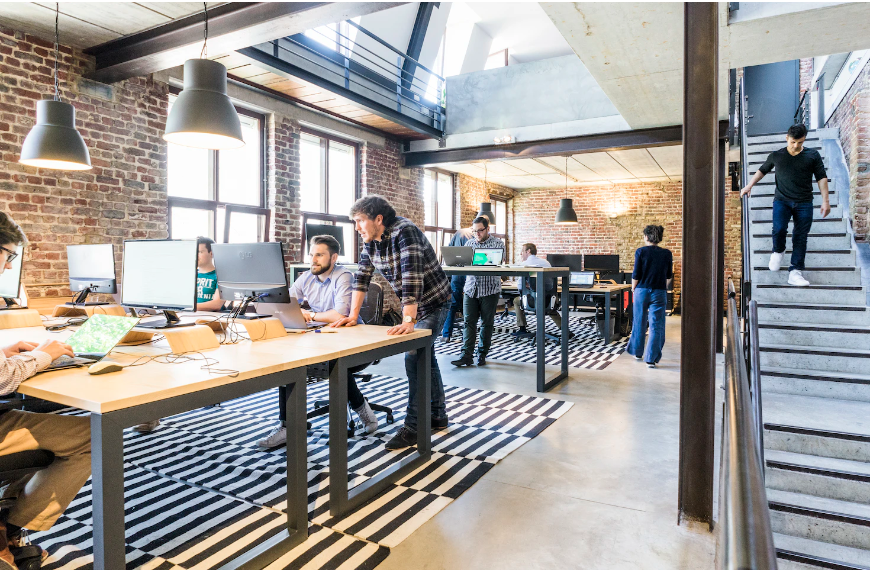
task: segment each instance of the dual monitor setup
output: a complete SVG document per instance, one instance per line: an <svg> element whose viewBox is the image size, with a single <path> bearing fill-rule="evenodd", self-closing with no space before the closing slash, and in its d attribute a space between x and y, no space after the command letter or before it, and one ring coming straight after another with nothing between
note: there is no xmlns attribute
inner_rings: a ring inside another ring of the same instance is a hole
<svg viewBox="0 0 870 570"><path fill-rule="evenodd" d="M198 244L196 240L129 240L124 242L120 304L133 309L140 308L162 311L165 319L142 322L136 326L156 329L192 325L192 321L182 323L176 312L196 309ZM241 244L212 244L220 298L226 301L238 301L232 312L235 318L258 318L259 315L244 314L250 302L289 303L290 299L285 270L283 249L280 242ZM113 244L89 244L67 246L70 290L78 293L70 305L75 306L101 304L86 301L91 293L117 294L119 288L116 281ZM7 304L19 296L22 255L13 260L13 267L0 277L0 297L8 297Z"/></svg>

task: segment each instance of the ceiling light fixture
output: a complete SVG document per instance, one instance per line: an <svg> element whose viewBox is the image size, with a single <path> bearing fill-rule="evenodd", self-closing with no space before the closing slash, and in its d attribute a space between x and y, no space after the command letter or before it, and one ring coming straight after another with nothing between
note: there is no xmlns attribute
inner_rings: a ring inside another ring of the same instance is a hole
<svg viewBox="0 0 870 570"><path fill-rule="evenodd" d="M555 224L560 225L574 225L578 224L578 219L576 213L573 208L573 203L572 199L568 198L568 157L566 154L565 169L565 192L566 198L560 199L560 206L555 219Z"/></svg>
<svg viewBox="0 0 870 570"><path fill-rule="evenodd" d="M227 68L220 63L207 59L208 17L206 3L205 8L204 44L199 59L189 59L184 64L184 87L173 104L167 119L166 128L163 138L168 142L184 146L217 150L239 148L245 145L238 115L231 101L227 95Z"/></svg>
<svg viewBox="0 0 870 570"><path fill-rule="evenodd" d="M495 226L495 216L492 210L492 203L488 202L482 202L477 217L485 217L488 219L491 226ZM487 161L484 162L485 174L485 184L484 189L487 196L489 196L488 185L488 174Z"/></svg>
<svg viewBox="0 0 870 570"><path fill-rule="evenodd" d="M36 107L37 122L26 137L22 146L19 162L28 166L61 170L88 170L92 168L87 146L75 127L75 108L69 103L61 102L59 94L59 76L58 71L59 49L59 3L56 3L55 35L54 100L47 99L38 101Z"/></svg>

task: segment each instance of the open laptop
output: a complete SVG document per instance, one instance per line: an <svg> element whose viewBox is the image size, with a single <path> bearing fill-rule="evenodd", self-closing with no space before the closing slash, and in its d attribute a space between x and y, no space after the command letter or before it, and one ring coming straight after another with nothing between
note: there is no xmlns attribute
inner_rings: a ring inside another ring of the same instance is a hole
<svg viewBox="0 0 870 570"><path fill-rule="evenodd" d="M594 287L595 279L595 272L583 272L572 272L571 271L569 285L575 288L590 288Z"/></svg>
<svg viewBox="0 0 870 570"><path fill-rule="evenodd" d="M273 316L279 319L286 329L291 329L298 330L320 328L329 323L313 321L306 322L296 297L290 297L290 302L286 303L257 303L256 308L258 314Z"/></svg>
<svg viewBox="0 0 870 570"><path fill-rule="evenodd" d="M448 266L459 267L471 265L473 260L473 248L469 246L443 246L441 249L442 258L445 265Z"/></svg>
<svg viewBox="0 0 870 570"><path fill-rule="evenodd" d="M472 264L476 266L496 266L501 265L504 258L504 248L476 248L474 251Z"/></svg>
<svg viewBox="0 0 870 570"><path fill-rule="evenodd" d="M139 322L140 318L99 314L95 314L84 322L80 328L70 337L65 342L73 348L75 357L63 356L53 361L44 371L75 367L86 366L97 362L106 356Z"/></svg>

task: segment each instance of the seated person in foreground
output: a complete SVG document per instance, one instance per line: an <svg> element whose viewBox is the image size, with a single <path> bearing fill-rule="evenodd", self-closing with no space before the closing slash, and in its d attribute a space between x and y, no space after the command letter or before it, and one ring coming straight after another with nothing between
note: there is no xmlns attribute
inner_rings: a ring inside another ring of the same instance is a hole
<svg viewBox="0 0 870 570"><path fill-rule="evenodd" d="M519 283L519 290L520 296L514 298L513 303L515 313L517 318L518 330L511 335L517 337L533 336L534 333L529 332L527 328L527 322L523 307L523 297L529 295L534 299L536 296L536 291L532 289L526 279L520 276ZM548 268L552 266L546 259L538 258L536 245L532 243L527 243L522 246L521 258L523 266L540 267ZM548 315L553 321L560 330L562 321L560 315L556 312L548 312ZM552 293L554 288L551 282L547 282L546 293Z"/></svg>
<svg viewBox="0 0 870 570"><path fill-rule="evenodd" d="M90 419L86 417L33 413L8 409L0 411L0 456L40 449L52 452L55 456L54 462L47 468L34 474L11 481L5 481L2 498L16 498L11 509L0 511L0 570L15 570L13 551L20 546L22 527L36 532L50 529L91 475ZM74 357L72 347L51 339L40 344L23 341L2 348L0 352L0 394L8 395L16 391L23 381L46 368L52 361L63 355ZM0 212L0 274L10 268L18 245L25 243L26 239L20 227L4 213Z"/></svg>
<svg viewBox="0 0 870 570"><path fill-rule="evenodd" d="M302 274L294 283L290 290L290 295L296 297L301 306L306 302L308 309L303 311L303 315L307 321L332 323L348 316L351 308L353 273L347 269L337 264L340 247L339 243L333 236L321 235L312 237L310 244L311 269ZM358 415L370 435L377 431L378 423L377 418L360 391L353 377L348 375L348 401L350 406ZM259 448L268 449L286 444L286 397L283 387L279 390L279 418L282 424L266 438L258 442Z"/></svg>
<svg viewBox="0 0 870 570"><path fill-rule="evenodd" d="M212 239L205 237L197 237L198 250L196 298L196 311L219 311L223 304L217 290L217 277L211 245L215 243ZM152 420L138 425L133 428L137 433L149 433L155 430L160 424L160 420Z"/></svg>

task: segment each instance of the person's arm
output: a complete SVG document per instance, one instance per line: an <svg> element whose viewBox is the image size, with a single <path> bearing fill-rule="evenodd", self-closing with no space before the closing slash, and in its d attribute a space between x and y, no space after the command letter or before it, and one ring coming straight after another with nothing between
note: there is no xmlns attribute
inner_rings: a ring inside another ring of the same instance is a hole
<svg viewBox="0 0 870 570"><path fill-rule="evenodd" d="M357 272L355 273L352 286L352 293L350 311L348 315L331 323L329 327L354 326L357 324L359 314L366 296L372 276L374 268L367 250L364 247L360 252L360 258Z"/></svg>
<svg viewBox="0 0 870 570"><path fill-rule="evenodd" d="M327 311L302 311L308 321L312 321L332 323L344 318L348 316L351 311L352 295L352 282L353 276L349 273L344 273L337 279L334 290L334 308Z"/></svg>
<svg viewBox="0 0 870 570"><path fill-rule="evenodd" d="M673 290L674 273L673 268L673 255L671 252L669 256L668 268L668 272L666 280L666 290Z"/></svg>
<svg viewBox="0 0 870 570"><path fill-rule="evenodd" d="M775 167L774 166L772 159L773 154L771 154L758 170L746 186L741 190L740 194L741 198L745 195L750 194L752 187L756 184Z"/></svg>
<svg viewBox="0 0 870 570"><path fill-rule="evenodd" d="M632 293L635 290L642 276L642 269L641 252L640 248L636 250L635 257L635 261L632 274Z"/></svg>
<svg viewBox="0 0 870 570"><path fill-rule="evenodd" d="M22 350L22 344L31 345L35 343L19 343L2 349L0 357L0 394L7 395L15 392L22 382L28 378L43 370L54 360L63 355L74 357L73 351L70 346L55 340L49 340L40 344L31 350ZM16 349L20 351L8 357L7 352L14 352Z"/></svg>
<svg viewBox="0 0 870 570"><path fill-rule="evenodd" d="M820 155L817 155L814 171L814 175L819 187L822 199L822 203L820 207L820 211L823 218L827 217L831 210L829 199L829 193L827 173L826 173L823 160Z"/></svg>
<svg viewBox="0 0 870 570"><path fill-rule="evenodd" d="M197 310L208 311L217 311L221 309L223 302L220 298L217 288L211 300L201 303L197 303Z"/></svg>

